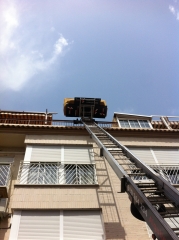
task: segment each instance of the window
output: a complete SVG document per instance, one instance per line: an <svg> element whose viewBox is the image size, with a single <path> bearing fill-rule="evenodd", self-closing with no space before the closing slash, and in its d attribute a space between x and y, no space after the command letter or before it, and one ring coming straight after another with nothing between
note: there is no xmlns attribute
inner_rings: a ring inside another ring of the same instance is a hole
<svg viewBox="0 0 179 240"><path fill-rule="evenodd" d="M21 184L95 184L97 183L95 167L93 152L92 148L88 146L28 146L26 150L25 160L21 164L19 172L18 178Z"/></svg>
<svg viewBox="0 0 179 240"><path fill-rule="evenodd" d="M120 120L119 118L119 123L121 128L151 128L150 124L148 120Z"/></svg>
<svg viewBox="0 0 179 240"><path fill-rule="evenodd" d="M47 240L51 239L66 240L77 240L81 239L96 240L103 240L105 239L103 226L101 216L101 212L98 210L80 210L82 211L74 210L60 210L52 211L54 210L31 211L24 210L20 211L14 211L11 230L9 240L39 239Z"/></svg>
<svg viewBox="0 0 179 240"><path fill-rule="evenodd" d="M121 127L124 128L130 128L130 126L128 120L119 120L120 124Z"/></svg>

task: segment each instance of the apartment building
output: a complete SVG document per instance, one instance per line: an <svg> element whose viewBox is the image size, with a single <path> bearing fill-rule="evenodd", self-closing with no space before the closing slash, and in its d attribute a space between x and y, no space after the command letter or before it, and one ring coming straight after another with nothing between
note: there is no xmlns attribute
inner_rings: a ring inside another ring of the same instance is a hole
<svg viewBox="0 0 179 240"><path fill-rule="evenodd" d="M150 239L151 233L146 223L138 220L130 212L130 201L127 194L120 192L120 181L106 159L100 154L100 150L81 123L71 120L54 120L52 114L45 113L1 111L0 116L0 193L1 197L0 204L0 239L10 240L45 239L56 239L65 240L84 239L100 240L104 239L111 240L133 240ZM165 179L177 188L179 183L179 119L174 117L146 116L131 114L114 113L112 122L99 121L98 124L125 146L137 157L151 167Z"/></svg>

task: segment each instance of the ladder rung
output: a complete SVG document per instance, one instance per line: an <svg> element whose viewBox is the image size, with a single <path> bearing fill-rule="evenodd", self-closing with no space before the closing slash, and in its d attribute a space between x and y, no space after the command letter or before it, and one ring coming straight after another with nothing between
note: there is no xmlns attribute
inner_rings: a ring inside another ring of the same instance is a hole
<svg viewBox="0 0 179 240"><path fill-rule="evenodd" d="M173 231L179 231L179 228L172 228Z"/></svg>
<svg viewBox="0 0 179 240"><path fill-rule="evenodd" d="M165 214L167 215L162 215L163 218L172 218L177 217L178 219L179 215L179 214Z"/></svg>
<svg viewBox="0 0 179 240"><path fill-rule="evenodd" d="M139 186L137 187L147 187L151 188L152 187L156 187L155 183L153 182L140 182L135 184Z"/></svg>
<svg viewBox="0 0 179 240"><path fill-rule="evenodd" d="M174 214L179 214L179 211L176 210L179 210L174 208L173 211L168 211L165 207L166 210L162 212L160 212L161 215Z"/></svg>
<svg viewBox="0 0 179 240"><path fill-rule="evenodd" d="M173 201L166 199L156 201L152 201L148 199L151 203L152 205L159 204L164 204L173 203Z"/></svg>
<svg viewBox="0 0 179 240"><path fill-rule="evenodd" d="M159 193L163 193L163 191L155 190L149 190L151 189L145 190L141 189L142 192L145 193L157 193L155 194Z"/></svg>
<svg viewBox="0 0 179 240"><path fill-rule="evenodd" d="M107 149L108 147L108 151L111 147L111 149L116 148L118 148L118 150L123 151L119 149L116 145L110 144L106 144L108 143L104 144L103 144ZM117 149L113 149L115 150Z"/></svg>
<svg viewBox="0 0 179 240"><path fill-rule="evenodd" d="M131 176L135 175L134 176L136 175L137 176L145 176L147 174L143 173L130 173L127 175Z"/></svg>
<svg viewBox="0 0 179 240"><path fill-rule="evenodd" d="M130 163L120 163L120 165L126 165L130 166L128 165L134 166L136 166Z"/></svg>
<svg viewBox="0 0 179 240"><path fill-rule="evenodd" d="M140 168L132 169L128 168L130 169L123 169L126 171L140 171L141 169Z"/></svg>

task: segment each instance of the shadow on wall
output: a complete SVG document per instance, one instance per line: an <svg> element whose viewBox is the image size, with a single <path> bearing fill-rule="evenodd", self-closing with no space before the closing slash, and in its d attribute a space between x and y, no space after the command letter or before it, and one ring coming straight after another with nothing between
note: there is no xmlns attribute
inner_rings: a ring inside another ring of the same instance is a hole
<svg viewBox="0 0 179 240"><path fill-rule="evenodd" d="M98 148L94 148L95 159L96 167L96 171L99 185L99 189L96 190L97 192L98 201L99 205L102 209L103 218L106 237L106 239L121 239L125 240L126 238L125 239L126 234L121 222L118 211L112 187L107 168L106 164L103 158L98 155Z"/></svg>

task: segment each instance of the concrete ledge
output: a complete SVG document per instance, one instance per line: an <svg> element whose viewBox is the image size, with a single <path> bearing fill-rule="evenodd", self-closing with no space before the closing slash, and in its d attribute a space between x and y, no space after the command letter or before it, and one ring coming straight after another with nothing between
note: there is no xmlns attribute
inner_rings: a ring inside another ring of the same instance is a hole
<svg viewBox="0 0 179 240"><path fill-rule="evenodd" d="M81 185L65 184L33 184L35 185L31 184L14 184L14 188L18 187L33 188L37 187L38 188L85 188L83 187L87 188L85 187L90 188L99 188L99 184L86 185L82 185L81 183Z"/></svg>

